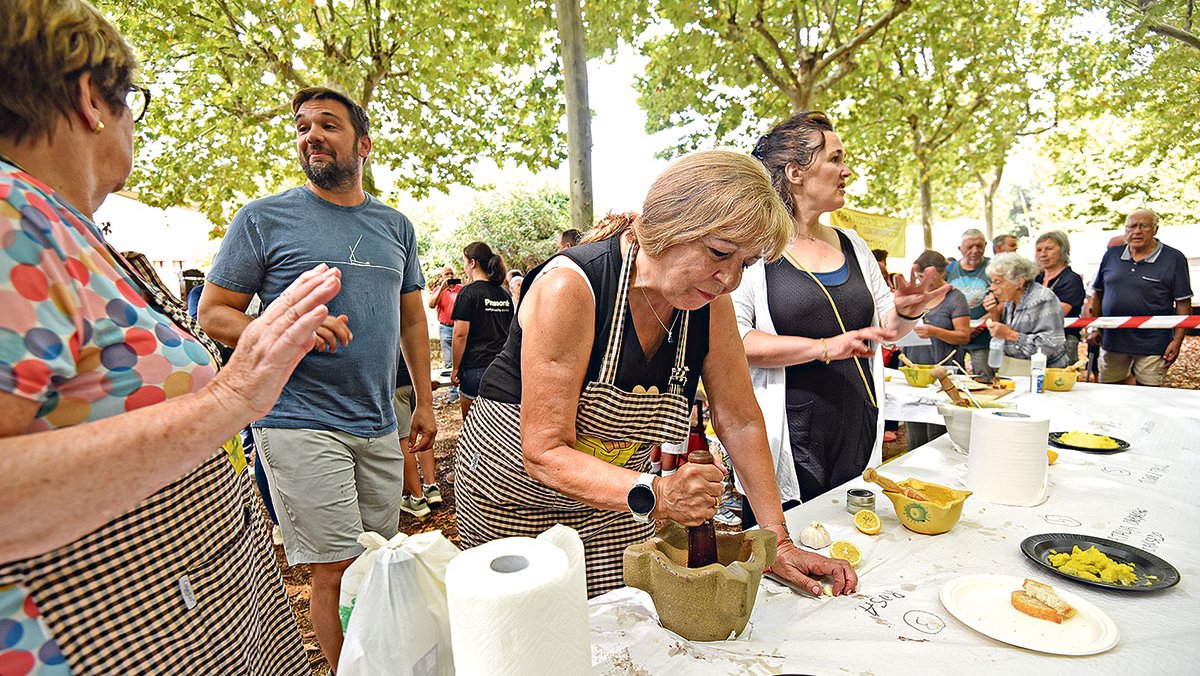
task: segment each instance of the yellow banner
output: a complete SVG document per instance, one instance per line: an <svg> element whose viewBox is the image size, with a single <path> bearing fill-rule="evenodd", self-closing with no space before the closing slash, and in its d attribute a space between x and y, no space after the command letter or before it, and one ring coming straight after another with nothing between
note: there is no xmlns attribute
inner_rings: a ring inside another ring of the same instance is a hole
<svg viewBox="0 0 1200 676"><path fill-rule="evenodd" d="M830 222L834 226L853 229L865 240L870 248L887 250L890 257L905 257L906 228L907 222L903 219L868 213L845 208L830 213Z"/></svg>

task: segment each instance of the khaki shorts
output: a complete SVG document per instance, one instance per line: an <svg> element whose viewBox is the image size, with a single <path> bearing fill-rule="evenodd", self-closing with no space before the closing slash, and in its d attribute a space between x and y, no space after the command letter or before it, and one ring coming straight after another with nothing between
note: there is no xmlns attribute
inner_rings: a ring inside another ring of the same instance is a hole
<svg viewBox="0 0 1200 676"><path fill-rule="evenodd" d="M1139 355L1107 351L1102 348L1100 358L1100 383L1121 383L1132 374L1139 385L1150 386L1162 386L1167 370L1165 361L1161 355Z"/></svg>
<svg viewBox="0 0 1200 676"><path fill-rule="evenodd" d="M402 439L406 438L410 435L413 406L413 385L399 386L395 391L393 399L393 407L397 422L397 436Z"/></svg>
<svg viewBox="0 0 1200 676"><path fill-rule="evenodd" d="M403 460L397 435L393 433L378 438L362 438L343 432L306 429L253 428L254 441L262 459L281 530L288 564L339 562L354 558L365 550L356 540L364 531L373 531L389 539L397 533L403 480Z"/></svg>

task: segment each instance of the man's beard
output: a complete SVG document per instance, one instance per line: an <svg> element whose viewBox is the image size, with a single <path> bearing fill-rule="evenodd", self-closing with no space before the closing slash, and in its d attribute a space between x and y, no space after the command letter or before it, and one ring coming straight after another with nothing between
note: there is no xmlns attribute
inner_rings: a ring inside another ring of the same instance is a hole
<svg viewBox="0 0 1200 676"><path fill-rule="evenodd" d="M335 156L331 161L315 165L311 162L306 160L301 162L302 168L307 177L314 185L325 190L336 191L351 185L357 179L357 164L341 164ZM321 149L326 152L333 152L326 149Z"/></svg>

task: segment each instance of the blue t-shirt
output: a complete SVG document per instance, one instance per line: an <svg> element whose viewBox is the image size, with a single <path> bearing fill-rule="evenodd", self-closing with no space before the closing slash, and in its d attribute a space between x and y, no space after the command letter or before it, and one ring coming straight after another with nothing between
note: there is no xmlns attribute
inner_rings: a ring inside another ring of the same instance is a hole
<svg viewBox="0 0 1200 676"><path fill-rule="evenodd" d="M1186 257L1178 250L1159 242L1151 255L1140 261L1133 260L1126 245L1109 248L1102 259L1092 288L1103 293L1101 307L1104 316L1174 315L1177 301L1190 299L1192 294ZM1107 350L1120 353L1143 355L1162 355L1172 338L1173 331L1169 329L1106 329L1103 333L1103 347Z"/></svg>
<svg viewBox="0 0 1200 676"><path fill-rule="evenodd" d="M370 195L360 206L348 207L332 204L302 186L252 202L239 211L230 225L206 282L240 293L258 294L266 308L302 273L323 262L342 271L342 289L328 304L330 316L347 315L353 341L334 352L312 351L301 360L272 411L253 426L336 430L362 437L379 437L396 429L392 400L399 357L400 295L424 288L413 224L403 215Z"/></svg>
<svg viewBox="0 0 1200 676"><path fill-rule="evenodd" d="M962 293L966 300L968 309L971 319L979 319L987 313L983 305L984 298L989 288L990 279L985 272L990 259L985 258L974 270L968 271L962 268L961 261L956 261L947 274L947 281ZM990 334L986 329L962 348L967 351L988 347L990 339Z"/></svg>

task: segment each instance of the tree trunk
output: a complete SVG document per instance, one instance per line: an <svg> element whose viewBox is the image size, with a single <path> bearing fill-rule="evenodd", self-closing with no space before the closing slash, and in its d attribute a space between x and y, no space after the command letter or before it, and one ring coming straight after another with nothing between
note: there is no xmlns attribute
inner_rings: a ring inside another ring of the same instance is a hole
<svg viewBox="0 0 1200 676"><path fill-rule="evenodd" d="M561 55L564 66L564 85L566 96L568 139L568 162L570 178L570 207L572 227L582 232L589 230L593 225L593 194L592 189L590 112L588 98L586 55L586 36L582 22L579 0L556 0L557 18Z"/></svg>
<svg viewBox="0 0 1200 676"><path fill-rule="evenodd" d="M376 186L376 181L373 170L373 164L368 156L362 167L362 186L365 193L378 197Z"/></svg>
<svg viewBox="0 0 1200 676"><path fill-rule="evenodd" d="M1003 161L996 168L994 175L990 181L985 180L983 176L979 175L979 180L983 202L983 213L986 230L986 235L989 242L994 236L994 196L997 191L1001 181L1005 165Z"/></svg>
<svg viewBox="0 0 1200 676"><path fill-rule="evenodd" d="M932 222L933 216L931 174L928 156L928 149L925 144L924 139L919 127L919 121L913 116L908 121L912 132L914 153L917 166L917 179L920 198L924 245L926 249L933 249L932 230Z"/></svg>

